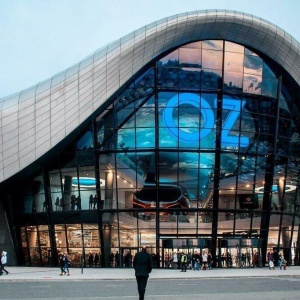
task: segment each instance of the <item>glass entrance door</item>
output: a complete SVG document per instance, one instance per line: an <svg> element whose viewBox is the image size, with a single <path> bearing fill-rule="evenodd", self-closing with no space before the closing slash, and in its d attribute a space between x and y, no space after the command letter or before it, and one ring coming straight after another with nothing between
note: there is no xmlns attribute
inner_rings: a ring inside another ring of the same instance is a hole
<svg viewBox="0 0 300 300"><path fill-rule="evenodd" d="M218 267L226 267L230 268L235 267L239 268L246 267L261 267L261 253L259 245L259 239L241 239L239 238L235 239L219 239L218 260Z"/></svg>
<svg viewBox="0 0 300 300"><path fill-rule="evenodd" d="M123 247L125 248L120 248L120 255L121 253L120 262L120 267L130 268L132 267L133 259L137 252L138 252L138 248L128 247Z"/></svg>
<svg viewBox="0 0 300 300"><path fill-rule="evenodd" d="M162 242L162 267L166 268L170 268L181 269L181 258L182 254L187 255L187 268L193 269L196 261L201 268L202 256L203 250L210 256L210 239L184 239L177 238L179 239L163 239ZM211 263L211 260L208 262Z"/></svg>

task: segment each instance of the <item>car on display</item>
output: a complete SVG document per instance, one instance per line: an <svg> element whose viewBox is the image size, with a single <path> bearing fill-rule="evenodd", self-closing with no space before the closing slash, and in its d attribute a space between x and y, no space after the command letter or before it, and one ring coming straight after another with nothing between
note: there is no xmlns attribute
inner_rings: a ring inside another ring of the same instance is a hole
<svg viewBox="0 0 300 300"><path fill-rule="evenodd" d="M150 184L149 183L144 185L144 187L133 194L133 208L142 208L147 209L152 208L156 208L157 199L159 204L158 204L160 208L167 208L165 209L178 208L185 209L190 207L190 201L188 197L188 193L186 191L182 186L175 184L154 184L156 183ZM182 213L185 214L185 212Z"/></svg>

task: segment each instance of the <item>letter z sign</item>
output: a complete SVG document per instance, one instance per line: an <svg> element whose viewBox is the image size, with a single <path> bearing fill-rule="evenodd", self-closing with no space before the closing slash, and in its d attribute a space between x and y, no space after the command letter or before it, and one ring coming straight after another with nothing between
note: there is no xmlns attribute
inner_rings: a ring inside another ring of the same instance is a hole
<svg viewBox="0 0 300 300"><path fill-rule="evenodd" d="M184 142L193 143L198 142L208 136L213 129L214 131L215 118L213 110L207 101L198 95L191 93L183 93L173 97L168 102L162 114L163 122L168 132L171 136ZM235 123L239 121L239 116L247 101L234 99L227 97L223 97L222 107L223 111L229 111L228 115L222 125L221 138L221 142L222 146L243 147L247 147L249 144L249 137L230 135L230 133ZM199 110L202 119L201 122L201 127L199 131L195 132L186 132L179 128L174 121L173 114L174 109L182 105L188 105L194 107ZM216 108L217 99L214 100L214 107Z"/></svg>

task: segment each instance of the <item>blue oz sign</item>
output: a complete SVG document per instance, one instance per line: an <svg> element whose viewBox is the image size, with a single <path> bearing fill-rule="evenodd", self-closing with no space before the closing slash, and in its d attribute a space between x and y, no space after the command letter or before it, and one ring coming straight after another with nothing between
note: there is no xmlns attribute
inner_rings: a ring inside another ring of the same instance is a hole
<svg viewBox="0 0 300 300"><path fill-rule="evenodd" d="M214 130L215 118L213 110L207 101L198 95L190 93L183 93L178 96L172 97L168 102L163 112L163 121L170 135L184 142L197 142L209 135L212 130ZM222 146L245 147L249 146L249 138L244 136L239 136L229 135L234 125L237 121L242 110L246 103L246 101L233 99L225 97L224 96L221 109L229 111L227 118L222 124L221 141ZM173 110L181 105L188 105L197 108L201 114L202 123L201 128L198 132L187 132L180 129L175 123L173 117ZM214 107L216 108L217 99L214 100Z"/></svg>

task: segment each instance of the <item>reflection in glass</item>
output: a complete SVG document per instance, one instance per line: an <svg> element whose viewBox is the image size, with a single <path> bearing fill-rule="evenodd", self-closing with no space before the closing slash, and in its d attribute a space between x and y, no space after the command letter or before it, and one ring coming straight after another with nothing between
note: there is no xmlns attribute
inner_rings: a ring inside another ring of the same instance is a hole
<svg viewBox="0 0 300 300"><path fill-rule="evenodd" d="M285 212L283 227L290 226L288 213L299 210L299 193L297 189L299 182L299 115L295 96L282 85L279 106L279 120L276 121L277 79L274 73L256 54L242 46L227 42L223 53L223 41L200 41L183 46L162 58L151 68L130 82L96 118L97 128L95 134L90 123L67 150L60 153L49 174L50 192L44 191L44 174L35 175L32 185L24 192L25 213L40 212L42 218L47 215L43 205L44 199L51 195L49 208L55 219L71 217L75 224L55 225L55 238L45 225L22 228L21 235L24 260L33 265L48 264L50 250L49 241L53 239L58 253L68 251L73 264L79 267L83 250L87 264L90 255L101 254L100 245L114 253L130 254L143 244L151 244L151 251L159 253L163 243L160 235L207 236L211 241L213 224L219 235L242 237L257 237L260 230L265 186L271 186L272 224L278 221L281 212ZM268 247L278 247L278 234L288 236L290 228L285 228L274 237L271 231ZM126 266L121 254L118 261L115 256L110 266ZM106 227L98 228L98 213ZM270 165L269 155L274 153L274 167ZM98 138L98 145L92 145L94 133ZM100 190L96 190L96 178L100 179ZM107 234L101 244L99 233ZM211 223L218 212L218 224ZM279 138L274 148L275 131ZM82 220L91 220L89 224L82 223ZM271 166L275 181L270 174ZM265 184L266 178L273 182ZM33 218L39 217L36 213Z"/></svg>
<svg viewBox="0 0 300 300"><path fill-rule="evenodd" d="M261 58L257 56L247 55L246 54L244 61L244 72L250 74L256 75L258 76L262 76L263 62Z"/></svg>
<svg viewBox="0 0 300 300"><path fill-rule="evenodd" d="M260 95L261 93L262 80L261 76L252 75L244 74L243 87L243 92L247 93L256 94Z"/></svg>
<svg viewBox="0 0 300 300"><path fill-rule="evenodd" d="M224 71L243 73L244 63L244 55L242 54L233 53L229 52L225 52Z"/></svg>
<svg viewBox="0 0 300 300"><path fill-rule="evenodd" d="M222 69L223 52L222 51L218 51L212 50L203 49L202 52L202 67L206 69Z"/></svg>
<svg viewBox="0 0 300 300"><path fill-rule="evenodd" d="M158 71L158 83L159 87L170 88L177 88L178 86L178 76L179 76L177 68L159 68Z"/></svg>
<svg viewBox="0 0 300 300"><path fill-rule="evenodd" d="M179 57L178 59L179 52L180 51L176 50L171 53L165 56L161 59L158 62L158 66L161 67L178 67Z"/></svg>
<svg viewBox="0 0 300 300"><path fill-rule="evenodd" d="M225 73L224 71L224 89L225 91L234 92L241 92L242 90L243 77L243 73L230 72L226 71Z"/></svg>
<svg viewBox="0 0 300 300"><path fill-rule="evenodd" d="M221 70L216 70L202 69L201 76L201 89L204 90L217 90L217 89L220 85L221 80L222 72Z"/></svg>
<svg viewBox="0 0 300 300"><path fill-rule="evenodd" d="M197 41L199 42L195 42L187 44L181 47L184 48L188 48L201 49L202 47L202 41Z"/></svg>
<svg viewBox="0 0 300 300"><path fill-rule="evenodd" d="M204 49L221 50L223 49L223 41L217 40L206 40L202 41L202 48Z"/></svg>
<svg viewBox="0 0 300 300"><path fill-rule="evenodd" d="M197 49L193 49L184 48L180 49L179 50L179 66L183 68L201 68L201 50Z"/></svg>
<svg viewBox="0 0 300 300"><path fill-rule="evenodd" d="M225 42L225 51L227 52L231 52L240 53L244 54L244 47L238 44L232 42L226 41Z"/></svg>
<svg viewBox="0 0 300 300"><path fill-rule="evenodd" d="M183 68L179 70L179 84L181 89L191 89L195 90L195 89L199 90L200 88L200 73L201 69L191 68Z"/></svg>
<svg viewBox="0 0 300 300"><path fill-rule="evenodd" d="M277 96L277 90L278 80L270 68L264 63L263 66L263 71L262 90L262 95L268 96L276 98Z"/></svg>

